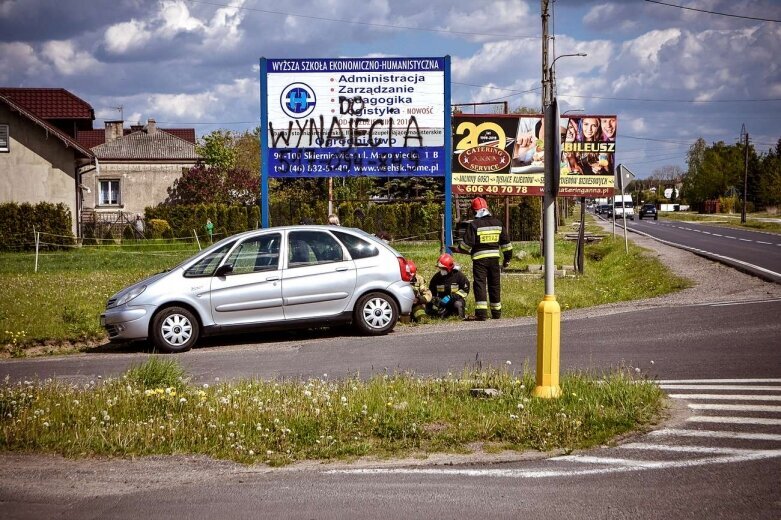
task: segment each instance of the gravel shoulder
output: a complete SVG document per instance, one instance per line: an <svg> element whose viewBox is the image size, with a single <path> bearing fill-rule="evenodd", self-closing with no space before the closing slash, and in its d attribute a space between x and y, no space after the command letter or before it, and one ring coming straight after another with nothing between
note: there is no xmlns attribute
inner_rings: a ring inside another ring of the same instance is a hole
<svg viewBox="0 0 781 520"><path fill-rule="evenodd" d="M149 489L169 488L212 481L241 481L255 475L322 468L324 464L309 462L282 469L273 469L262 466L245 466L200 456L146 457L138 459L119 459L93 458L73 460L54 455L3 453L0 457L0 500L10 506L28 504L41 500L49 500L64 505L86 498L125 495ZM642 308L739 301L757 301L781 298L781 285L769 283L685 251L668 246L646 237L630 234L630 239L656 256L676 274L692 281L693 287L674 294L654 298L568 311L561 316L563 320L578 319L624 312ZM425 459L406 459L382 463L387 464L456 464L484 463L545 457L552 454L522 453L485 454L477 452L467 456L436 455ZM431 325L431 328L497 326L489 323L451 323ZM517 325L535 318L523 318L515 320L501 320L501 326ZM681 410L671 410L667 421L681 421ZM401 327L399 333L421 333L418 327ZM375 464L379 461L361 461L352 464ZM327 464L332 469L345 463Z"/></svg>

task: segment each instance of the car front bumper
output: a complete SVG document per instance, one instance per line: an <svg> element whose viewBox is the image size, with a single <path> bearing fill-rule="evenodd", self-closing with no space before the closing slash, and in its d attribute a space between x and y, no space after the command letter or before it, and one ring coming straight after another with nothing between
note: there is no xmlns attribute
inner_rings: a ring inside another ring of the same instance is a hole
<svg viewBox="0 0 781 520"><path fill-rule="evenodd" d="M128 306L126 305L105 310L100 317L100 322L107 332L111 341L120 341L142 339L147 338L149 329L149 321L152 315L152 306Z"/></svg>

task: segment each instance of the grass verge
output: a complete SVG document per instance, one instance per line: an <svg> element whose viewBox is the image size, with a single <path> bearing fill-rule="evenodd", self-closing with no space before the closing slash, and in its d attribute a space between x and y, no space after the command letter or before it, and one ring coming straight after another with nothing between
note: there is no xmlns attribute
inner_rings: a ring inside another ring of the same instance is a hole
<svg viewBox="0 0 781 520"><path fill-rule="evenodd" d="M0 346L0 355L19 357L78 350L107 338L99 323L99 316L108 298L123 287L177 264L194 253L193 244L159 244L151 248L140 245L87 247L78 250L48 253L39 260L39 272L33 272L34 255L20 253L0 253ZM671 274L656 258L630 243L629 254L625 253L623 239L608 235L600 242L586 245L586 274L558 279L556 283L557 300L563 311L608 303L658 296L689 287L688 282ZM533 316L544 293L544 282L540 276L517 273L505 273L502 278L503 317ZM434 273L439 251L438 243L394 243L399 251L416 262L422 274L428 281ZM514 252L523 254L523 258L514 260L510 267L520 271L531 264L543 264L538 242L515 243ZM555 243L555 260L558 265L574 265L575 243L561 238ZM456 259L471 280L472 274L471 257L457 254ZM467 312L474 313L474 297L467 297ZM587 229L599 233L601 228ZM567 230L562 226L560 236Z"/></svg>
<svg viewBox="0 0 781 520"><path fill-rule="evenodd" d="M665 219L678 221L693 222L699 222L705 224L731 228L752 229L776 233L781 233L781 223L777 222L758 220L761 217L769 217L768 215L762 214L755 215L753 214L747 215L747 222L744 224L740 222L740 214L724 215L726 214L701 214L686 212L677 212L673 213L665 213L662 215Z"/></svg>
<svg viewBox="0 0 781 520"><path fill-rule="evenodd" d="M197 386L188 384L177 362L152 359L119 378L80 386L50 381L0 385L0 451L59 453L67 457L197 454L244 463L262 463L279 466L305 460L347 460L359 457L393 457L441 452L466 453L478 443L486 450L573 450L601 444L623 433L640 429L657 420L663 408L663 396L656 383L634 379L629 371L617 370L600 377L581 373L562 376L562 397L554 400L531 398L535 376L526 370L518 374L505 369L469 371L440 378L420 378L410 374L383 375L364 380L358 377L339 381L323 378L304 381L243 381ZM494 388L501 393L495 398L472 397L471 388Z"/></svg>

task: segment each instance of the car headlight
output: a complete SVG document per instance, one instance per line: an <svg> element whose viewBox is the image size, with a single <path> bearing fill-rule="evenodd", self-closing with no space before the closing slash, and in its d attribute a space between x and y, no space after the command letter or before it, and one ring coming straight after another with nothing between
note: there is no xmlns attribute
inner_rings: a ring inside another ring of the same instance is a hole
<svg viewBox="0 0 781 520"><path fill-rule="evenodd" d="M133 289L121 297L116 301L116 306L120 306L125 304L131 301L143 293L147 286L143 285L144 286L137 287Z"/></svg>

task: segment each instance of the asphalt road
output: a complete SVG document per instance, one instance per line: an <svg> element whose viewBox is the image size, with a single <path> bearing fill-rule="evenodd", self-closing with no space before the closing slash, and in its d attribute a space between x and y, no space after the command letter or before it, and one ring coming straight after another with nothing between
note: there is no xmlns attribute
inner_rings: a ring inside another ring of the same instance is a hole
<svg viewBox="0 0 781 520"><path fill-rule="evenodd" d="M645 233L666 243L685 248L702 256L708 257L767 280L781 283L781 235L745 229L722 227L702 223L665 220L640 220L636 217L636 221L627 221L628 230ZM617 226L624 223L619 219Z"/></svg>

